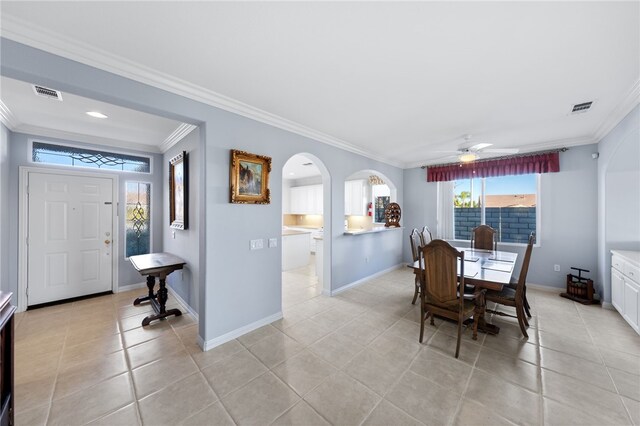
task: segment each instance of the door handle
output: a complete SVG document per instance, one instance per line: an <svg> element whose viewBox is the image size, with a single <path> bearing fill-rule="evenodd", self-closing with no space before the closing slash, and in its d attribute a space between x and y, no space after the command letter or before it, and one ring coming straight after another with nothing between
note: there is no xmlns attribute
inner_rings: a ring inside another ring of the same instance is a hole
<svg viewBox="0 0 640 426"><path fill-rule="evenodd" d="M108 243L109 245L111 241L107 239L107 240L104 241L104 243L108 245Z"/></svg>

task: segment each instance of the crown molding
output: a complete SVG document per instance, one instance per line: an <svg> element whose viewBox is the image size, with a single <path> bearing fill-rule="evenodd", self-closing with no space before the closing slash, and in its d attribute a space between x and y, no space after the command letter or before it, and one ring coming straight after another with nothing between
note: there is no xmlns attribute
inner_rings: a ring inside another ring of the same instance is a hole
<svg viewBox="0 0 640 426"><path fill-rule="evenodd" d="M47 137L67 140L67 141L88 143L108 147L115 147L125 149L131 151L138 151L146 153L161 153L159 147L154 145L149 145L126 141L66 131L47 128L25 124L21 124L11 131L18 133L22 133L42 137Z"/></svg>
<svg viewBox="0 0 640 426"><path fill-rule="evenodd" d="M0 120L9 130L14 131L15 128L19 126L20 122L17 119L13 114L7 105L0 99Z"/></svg>
<svg viewBox="0 0 640 426"><path fill-rule="evenodd" d="M636 105L640 104L640 79L634 83L625 97L611 112L598 128L594 134L593 138L598 142L617 126Z"/></svg>
<svg viewBox="0 0 640 426"><path fill-rule="evenodd" d="M597 140L590 136L586 136L582 137L559 139L546 141L521 148L519 152L513 155L518 155L554 149L593 144L597 143ZM443 164L442 160L435 159L433 160L428 160L417 162L405 163L404 168L406 169L439 164ZM505 154L498 154L494 157L501 157ZM488 159L492 157L484 157L481 159ZM452 165L457 162L451 161Z"/></svg>
<svg viewBox="0 0 640 426"><path fill-rule="evenodd" d="M175 145L197 127L197 126L190 124L185 123L181 123L160 145L160 152L165 153L171 148Z"/></svg>
<svg viewBox="0 0 640 426"><path fill-rule="evenodd" d="M183 80L94 47L82 42L36 26L26 21L4 14L0 31L2 37L78 62L194 100L312 139L374 160L398 167L402 167L402 163L362 149L345 141L296 122L284 118Z"/></svg>

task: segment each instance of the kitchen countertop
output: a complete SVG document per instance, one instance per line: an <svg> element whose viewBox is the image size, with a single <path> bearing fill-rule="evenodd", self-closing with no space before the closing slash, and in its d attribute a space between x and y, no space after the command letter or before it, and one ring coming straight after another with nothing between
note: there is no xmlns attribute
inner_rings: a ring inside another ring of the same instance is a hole
<svg viewBox="0 0 640 426"><path fill-rule="evenodd" d="M403 227L378 227L371 229L367 230L363 229L351 229L344 231L344 235L357 235L375 233L390 231L403 229Z"/></svg>
<svg viewBox="0 0 640 426"><path fill-rule="evenodd" d="M305 231L291 230L287 229L282 231L282 236L300 235L305 234L309 234L312 232L310 231Z"/></svg>

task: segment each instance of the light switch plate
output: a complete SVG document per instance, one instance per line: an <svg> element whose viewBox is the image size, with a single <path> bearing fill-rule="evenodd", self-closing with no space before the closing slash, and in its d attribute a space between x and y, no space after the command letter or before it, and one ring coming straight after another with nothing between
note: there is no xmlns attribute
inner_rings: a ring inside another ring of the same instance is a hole
<svg viewBox="0 0 640 426"><path fill-rule="evenodd" d="M268 246L269 248L273 248L277 247L277 238L270 238L268 242Z"/></svg>
<svg viewBox="0 0 640 426"><path fill-rule="evenodd" d="M264 247L264 240L262 239L259 239L255 240L251 240L250 243L250 249L252 250L256 250L263 249Z"/></svg>

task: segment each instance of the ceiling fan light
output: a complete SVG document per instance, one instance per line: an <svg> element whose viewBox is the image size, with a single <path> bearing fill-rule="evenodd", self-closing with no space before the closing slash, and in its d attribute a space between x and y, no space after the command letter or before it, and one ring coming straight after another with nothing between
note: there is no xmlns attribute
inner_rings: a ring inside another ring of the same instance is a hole
<svg viewBox="0 0 640 426"><path fill-rule="evenodd" d="M459 155L458 159L460 160L458 161L465 163L474 161L477 157L476 154L472 153L466 153Z"/></svg>

